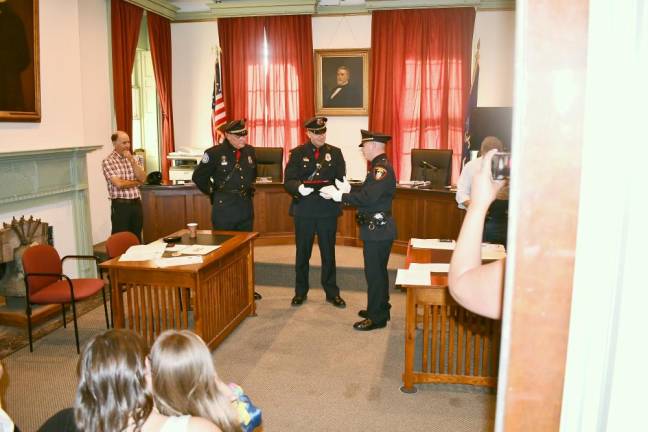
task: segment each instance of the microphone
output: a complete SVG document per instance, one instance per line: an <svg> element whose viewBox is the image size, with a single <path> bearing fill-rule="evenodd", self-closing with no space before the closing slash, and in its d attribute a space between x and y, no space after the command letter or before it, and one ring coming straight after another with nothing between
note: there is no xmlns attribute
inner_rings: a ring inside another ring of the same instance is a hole
<svg viewBox="0 0 648 432"><path fill-rule="evenodd" d="M431 169L435 171L438 171L439 169L440 168L424 160L421 160L419 164L420 167L422 168L426 168Z"/></svg>

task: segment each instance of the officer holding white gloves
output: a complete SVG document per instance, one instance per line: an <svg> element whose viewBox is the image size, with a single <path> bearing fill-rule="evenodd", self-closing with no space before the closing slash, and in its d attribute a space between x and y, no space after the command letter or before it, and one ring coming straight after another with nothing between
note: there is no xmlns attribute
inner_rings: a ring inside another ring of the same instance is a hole
<svg viewBox="0 0 648 432"><path fill-rule="evenodd" d="M321 282L326 294L326 301L337 307L343 308L347 305L340 295L336 280L335 244L337 227L337 218L342 214L341 205L331 200L323 199L317 191L322 187L345 182L346 165L342 153L339 148L326 143L326 117L313 117L304 124L309 141L291 150L290 158L285 170L285 189L294 197L290 209L290 215L294 217L295 229L296 257L295 270L296 274L295 294L291 302L292 306L299 306L306 300L309 289L309 265L315 234L317 234L322 263L321 268Z"/></svg>
<svg viewBox="0 0 648 432"><path fill-rule="evenodd" d="M348 182L335 182L336 186L331 185L321 188L320 194L323 198L349 205L357 208L356 220L360 226L360 235L363 242L363 253L366 279L368 287L367 308L359 311L358 315L364 319L353 324L354 329L361 331L369 331L385 327L390 318L389 285L387 266L392 245L396 235L396 226L391 214L392 203L396 189L396 180L394 171L385 153L385 145L392 137L381 133L361 130L361 146L364 157L372 164L360 191L352 192Z"/></svg>

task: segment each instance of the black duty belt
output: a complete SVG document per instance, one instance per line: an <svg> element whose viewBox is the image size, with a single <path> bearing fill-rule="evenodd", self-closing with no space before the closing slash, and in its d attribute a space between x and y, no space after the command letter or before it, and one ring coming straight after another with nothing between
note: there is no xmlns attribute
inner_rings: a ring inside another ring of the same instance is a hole
<svg viewBox="0 0 648 432"><path fill-rule="evenodd" d="M242 197L243 198L252 198L253 196L253 189L230 190L228 190L222 189L217 191L217 192L221 192L231 194L238 195Z"/></svg>
<svg viewBox="0 0 648 432"><path fill-rule="evenodd" d="M125 204L133 204L138 203L140 202L140 198L129 199L119 198L115 198L110 200L114 203Z"/></svg>
<svg viewBox="0 0 648 432"><path fill-rule="evenodd" d="M366 225L371 230L381 227L387 224L388 220L391 216L391 210L386 212L366 213L360 212L356 213L356 220L359 225L364 226Z"/></svg>

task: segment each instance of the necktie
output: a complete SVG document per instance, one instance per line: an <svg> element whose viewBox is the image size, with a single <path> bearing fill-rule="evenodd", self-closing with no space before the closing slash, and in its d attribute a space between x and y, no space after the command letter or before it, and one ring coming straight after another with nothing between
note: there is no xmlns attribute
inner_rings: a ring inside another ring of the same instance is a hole
<svg viewBox="0 0 648 432"><path fill-rule="evenodd" d="M238 163L240 159L240 154L241 154L240 150L237 149L235 153L236 161Z"/></svg>
<svg viewBox="0 0 648 432"><path fill-rule="evenodd" d="M320 159L319 158L319 148L316 148L314 154L315 161L316 160Z"/></svg>

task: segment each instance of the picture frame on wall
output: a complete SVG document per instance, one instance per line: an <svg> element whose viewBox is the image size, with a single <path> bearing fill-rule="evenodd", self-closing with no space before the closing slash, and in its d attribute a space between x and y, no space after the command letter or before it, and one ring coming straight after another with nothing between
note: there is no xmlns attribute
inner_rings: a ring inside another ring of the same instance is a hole
<svg viewBox="0 0 648 432"><path fill-rule="evenodd" d="M39 64L39 0L6 0L0 3L0 69L0 121L7 122L41 122L41 112Z"/></svg>
<svg viewBox="0 0 648 432"><path fill-rule="evenodd" d="M369 49L344 49L342 50L315 50L315 88L316 110L317 115L341 116L368 115L369 87Z"/></svg>

